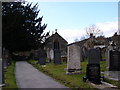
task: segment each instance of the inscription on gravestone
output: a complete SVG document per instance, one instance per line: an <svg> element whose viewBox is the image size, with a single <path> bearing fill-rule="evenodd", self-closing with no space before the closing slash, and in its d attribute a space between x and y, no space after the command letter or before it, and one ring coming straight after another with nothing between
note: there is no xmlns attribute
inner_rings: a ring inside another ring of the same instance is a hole
<svg viewBox="0 0 120 90"><path fill-rule="evenodd" d="M87 67L87 74L86 72L88 80L94 83L99 84L100 82L100 65L98 64L88 64Z"/></svg>
<svg viewBox="0 0 120 90"><path fill-rule="evenodd" d="M99 64L101 59L99 50L95 49L90 49L88 52L88 64Z"/></svg>

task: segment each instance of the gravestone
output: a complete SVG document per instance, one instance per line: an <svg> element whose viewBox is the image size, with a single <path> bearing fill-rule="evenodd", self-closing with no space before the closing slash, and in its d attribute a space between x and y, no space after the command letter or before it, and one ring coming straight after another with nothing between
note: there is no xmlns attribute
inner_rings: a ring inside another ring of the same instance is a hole
<svg viewBox="0 0 120 90"><path fill-rule="evenodd" d="M100 59L100 54L99 50L95 49L90 49L88 52L88 62L86 72L86 76L89 81L96 84L100 84L101 83L100 78L101 78L100 73L100 63L101 57Z"/></svg>
<svg viewBox="0 0 120 90"><path fill-rule="evenodd" d="M100 61L101 59L99 50L95 49L90 49L88 52L88 64L100 64Z"/></svg>
<svg viewBox="0 0 120 90"><path fill-rule="evenodd" d="M2 75L3 71L2 73L2 50L0 46L0 85L2 85L2 77L3 79Z"/></svg>
<svg viewBox="0 0 120 90"><path fill-rule="evenodd" d="M61 64L61 54L59 49L55 49L54 52L54 63L57 64Z"/></svg>
<svg viewBox="0 0 120 90"><path fill-rule="evenodd" d="M8 68L7 67L10 63L9 55L9 51L4 48L3 49L3 55L2 56L3 60L4 68Z"/></svg>
<svg viewBox="0 0 120 90"><path fill-rule="evenodd" d="M39 60L39 50L35 50L34 57L35 60Z"/></svg>
<svg viewBox="0 0 120 90"><path fill-rule="evenodd" d="M80 61L81 58L80 55L81 57L80 53L81 55L80 51L80 47L78 45L72 44L73 45L69 45L67 49L67 53L68 51L67 56L67 69L66 74L70 75L71 74L80 74L81 72L81 68L80 63L81 59Z"/></svg>
<svg viewBox="0 0 120 90"><path fill-rule="evenodd" d="M116 50L114 51L110 51L109 55L110 53L110 62L109 71L120 71L120 51Z"/></svg>
<svg viewBox="0 0 120 90"><path fill-rule="evenodd" d="M119 48L114 48L114 46L110 45L108 48L108 49L107 53L108 51L107 56L107 68L105 69L107 69L105 73L105 77L111 79L119 81L120 79L120 52Z"/></svg>
<svg viewBox="0 0 120 90"><path fill-rule="evenodd" d="M52 48L50 51L50 62L53 62L54 56L54 52Z"/></svg>
<svg viewBox="0 0 120 90"><path fill-rule="evenodd" d="M47 62L51 62L50 55L50 51L48 47L46 50L47 58Z"/></svg>
<svg viewBox="0 0 120 90"><path fill-rule="evenodd" d="M38 63L41 65L45 65L46 63L46 57L47 57L46 53L43 49L39 48L37 54L38 52L39 58Z"/></svg>
<svg viewBox="0 0 120 90"><path fill-rule="evenodd" d="M54 54L54 64L61 64L61 57L60 48L59 41L60 40L56 39L55 38L53 46Z"/></svg>
<svg viewBox="0 0 120 90"><path fill-rule="evenodd" d="M0 46L0 85L4 86L5 85L4 74L4 64L2 58L2 48Z"/></svg>

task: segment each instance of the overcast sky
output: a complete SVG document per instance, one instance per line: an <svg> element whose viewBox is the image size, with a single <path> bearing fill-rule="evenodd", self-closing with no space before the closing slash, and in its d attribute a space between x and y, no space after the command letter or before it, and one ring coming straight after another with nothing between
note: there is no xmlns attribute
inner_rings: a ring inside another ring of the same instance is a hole
<svg viewBox="0 0 120 90"><path fill-rule="evenodd" d="M52 34L52 31L55 31L55 29L58 29L58 33L70 43L75 42L73 41L77 38L79 39L86 34L85 29L85 27L87 27L93 24L97 26L98 28L102 30L104 35L107 37L112 36L118 29L118 2L38 2L39 7L37 8L41 10L40 11L39 16L43 16L43 20L42 23L44 23L48 24L46 31L50 31L51 33L49 34ZM34 2L33 4L37 2L37 1L34 0Z"/></svg>

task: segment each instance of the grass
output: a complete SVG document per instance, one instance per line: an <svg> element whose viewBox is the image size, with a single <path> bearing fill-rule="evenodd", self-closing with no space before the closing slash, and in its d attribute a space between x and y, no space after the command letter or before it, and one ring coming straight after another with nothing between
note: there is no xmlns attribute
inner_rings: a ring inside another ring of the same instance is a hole
<svg viewBox="0 0 120 90"><path fill-rule="evenodd" d="M105 72L106 70L106 61L102 61L101 60L100 65L101 72Z"/></svg>
<svg viewBox="0 0 120 90"><path fill-rule="evenodd" d="M116 86L120 89L120 81L111 80L106 78L105 77L105 82L111 83L112 84Z"/></svg>
<svg viewBox="0 0 120 90"><path fill-rule="evenodd" d="M34 64L37 62L34 60L30 60L29 63L30 63L39 70L54 78L56 80L68 87L73 88L94 88L89 82L85 83L87 82L83 82L83 76L85 76L85 72L80 73L82 74L76 75L66 75L66 71L64 70L67 66L66 67L66 63L60 64L61 65L56 65L52 63L47 63L46 67L40 67L42 66L38 64ZM86 62L83 62L82 65L83 66L87 64ZM83 70L84 72L85 68L84 66Z"/></svg>
<svg viewBox="0 0 120 90"><path fill-rule="evenodd" d="M35 63L37 62L34 60L30 60L29 63L30 63L39 70L48 75L52 77L56 80L68 87L73 88L94 88L89 82L85 83L87 82L83 82L82 77L86 75L86 67L88 63L87 60L83 62L81 62L82 72L81 74L77 75L66 75L66 71L64 70L67 66L66 67L66 63L60 64L61 65L56 65L52 63L48 63L47 62L46 67L42 67L41 65ZM105 77L105 81L114 85L118 86L119 89L120 87L120 82L118 81L110 80L106 78ZM101 72L107 71L106 70L106 61L102 61L100 62ZM104 74L101 74L101 76L104 76Z"/></svg>
<svg viewBox="0 0 120 90"><path fill-rule="evenodd" d="M119 89L120 87L120 81L111 80L107 78L105 78L104 81L112 84L118 87ZM106 70L106 61L102 61L100 62L101 72L105 72ZM104 75L103 73L102 76Z"/></svg>
<svg viewBox="0 0 120 90"><path fill-rule="evenodd" d="M13 89L14 88L18 88L18 86L16 84L16 80L14 72L15 66L15 60L14 62L13 60L11 65L7 67L5 71L6 71L5 74L5 80L6 86L3 87L3 90L5 90L9 88L9 89L12 88Z"/></svg>

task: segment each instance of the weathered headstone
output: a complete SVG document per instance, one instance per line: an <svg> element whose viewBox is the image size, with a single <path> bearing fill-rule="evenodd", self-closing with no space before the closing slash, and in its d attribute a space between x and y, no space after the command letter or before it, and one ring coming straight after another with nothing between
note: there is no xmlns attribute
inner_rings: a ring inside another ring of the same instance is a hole
<svg viewBox="0 0 120 90"><path fill-rule="evenodd" d="M82 59L81 61L85 61L83 60L87 59L87 54L88 50L87 50L86 46L83 45L81 49Z"/></svg>
<svg viewBox="0 0 120 90"><path fill-rule="evenodd" d="M2 48L0 46L0 85L3 85L1 86L5 85L4 74L4 64L2 58Z"/></svg>
<svg viewBox="0 0 120 90"><path fill-rule="evenodd" d="M47 58L46 52L42 49L38 49L38 52L37 52L39 56L38 64L39 63L41 65L45 65L46 63L46 56Z"/></svg>
<svg viewBox="0 0 120 90"><path fill-rule="evenodd" d="M108 51L107 55L108 53L107 58L107 69L106 67L107 71L105 73L105 77L111 79L116 80L120 80L120 50L119 49L115 49L113 45L112 47L111 44L108 48L108 49L107 53Z"/></svg>
<svg viewBox="0 0 120 90"><path fill-rule="evenodd" d="M54 63L57 64L61 64L61 54L59 49L55 49L54 52Z"/></svg>
<svg viewBox="0 0 120 90"><path fill-rule="evenodd" d="M53 46L54 56L54 64L61 64L61 57L60 48L59 41L60 40L56 39L55 38Z"/></svg>
<svg viewBox="0 0 120 90"><path fill-rule="evenodd" d="M47 58L47 62L51 62L50 55L50 49L48 47L46 50Z"/></svg>
<svg viewBox="0 0 120 90"><path fill-rule="evenodd" d="M67 49L68 50L67 59L67 70L66 74L80 74L81 72L80 60L81 62L80 58L81 60L80 53L80 47L78 45L72 44L73 45L69 45Z"/></svg>
<svg viewBox="0 0 120 90"><path fill-rule="evenodd" d="M2 85L2 50L0 46L0 85Z"/></svg>
<svg viewBox="0 0 120 90"><path fill-rule="evenodd" d="M4 48L3 49L3 53L2 58L3 60L4 68L8 68L7 67L10 63L9 55L9 51Z"/></svg>
<svg viewBox="0 0 120 90"><path fill-rule="evenodd" d="M110 51L109 55L110 53L110 59L109 57L110 60L109 64L110 62L109 71L120 71L120 51L116 50L114 51Z"/></svg>
<svg viewBox="0 0 120 90"><path fill-rule="evenodd" d="M100 61L101 59L99 50L95 49L90 49L88 52L88 64L100 64Z"/></svg>
<svg viewBox="0 0 120 90"><path fill-rule="evenodd" d="M53 62L54 56L54 52L52 48L50 51L50 62Z"/></svg>
<svg viewBox="0 0 120 90"><path fill-rule="evenodd" d="M86 72L86 76L89 81L96 84L100 84L101 83L100 78L101 78L100 73L100 63L101 57L100 59L100 54L99 50L95 49L90 49L88 52L88 62Z"/></svg>
<svg viewBox="0 0 120 90"><path fill-rule="evenodd" d="M35 60L39 60L39 50L35 50L34 57Z"/></svg>

